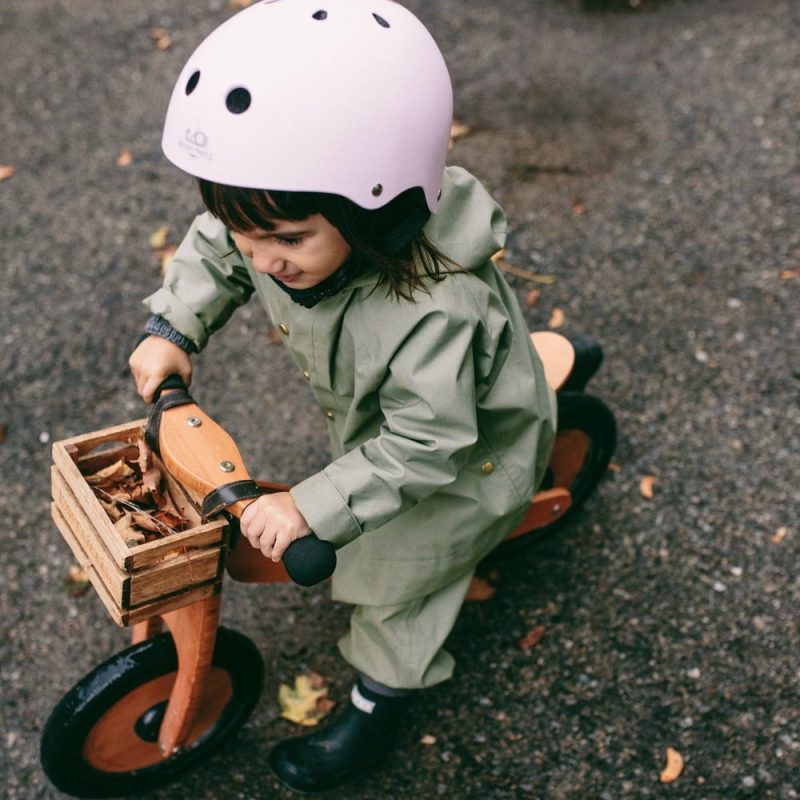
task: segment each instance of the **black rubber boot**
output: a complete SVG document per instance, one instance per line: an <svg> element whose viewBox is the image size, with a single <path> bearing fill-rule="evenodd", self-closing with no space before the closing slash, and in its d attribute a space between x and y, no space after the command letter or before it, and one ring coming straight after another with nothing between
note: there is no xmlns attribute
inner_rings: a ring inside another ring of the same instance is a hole
<svg viewBox="0 0 800 800"><path fill-rule="evenodd" d="M400 718L410 702L411 693L395 696L389 696L370 691L359 678L351 693L351 699L341 717L326 729L303 736L285 740L274 747L269 756L270 766L279 778L294 791L309 793L322 792L331 789L365 772L385 758L394 746Z"/></svg>

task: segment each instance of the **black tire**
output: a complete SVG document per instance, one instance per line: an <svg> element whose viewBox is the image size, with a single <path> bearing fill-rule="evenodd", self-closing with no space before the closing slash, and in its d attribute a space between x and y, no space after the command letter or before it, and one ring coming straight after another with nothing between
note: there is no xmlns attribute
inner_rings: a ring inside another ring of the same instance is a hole
<svg viewBox="0 0 800 800"><path fill-rule="evenodd" d="M166 757L161 754L157 742L158 727L177 669L177 657L171 634L165 633L123 650L85 676L56 705L44 729L40 753L43 770L56 788L75 797L92 798L113 797L139 792L169 781L225 743L246 719L258 701L263 679L263 661L253 642L237 632L219 627L208 685L207 711L197 724L187 745Z"/></svg>
<svg viewBox="0 0 800 800"><path fill-rule="evenodd" d="M565 485L571 492L571 506L562 516L552 523L515 537L500 544L495 553L502 557L544 540L556 533L569 523L606 473L616 445L616 423L613 414L603 402L594 396L578 392L562 392L557 396L558 408L558 429L549 467L540 490Z"/></svg>

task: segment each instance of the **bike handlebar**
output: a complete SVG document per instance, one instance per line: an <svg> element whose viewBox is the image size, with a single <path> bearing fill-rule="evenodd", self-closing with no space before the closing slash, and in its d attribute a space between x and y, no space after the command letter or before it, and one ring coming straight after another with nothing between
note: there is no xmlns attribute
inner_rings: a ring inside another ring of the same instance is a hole
<svg viewBox="0 0 800 800"><path fill-rule="evenodd" d="M296 540L287 547L282 560L289 576L297 585L310 586L325 580L332 574L336 565L336 552L329 542L320 539L313 533L308 536ZM170 375L158 386L154 393L154 403L158 402L162 393L166 390L181 390L185 392L188 388L180 376ZM238 453L235 443L225 434L230 448ZM210 484L206 490L212 492L219 487ZM186 403L194 402L186 394ZM154 434L159 435L157 429Z"/></svg>

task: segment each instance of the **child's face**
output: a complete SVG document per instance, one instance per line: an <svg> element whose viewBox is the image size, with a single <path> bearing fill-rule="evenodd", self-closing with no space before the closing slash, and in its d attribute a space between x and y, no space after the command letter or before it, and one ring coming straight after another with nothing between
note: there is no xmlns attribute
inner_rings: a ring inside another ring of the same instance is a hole
<svg viewBox="0 0 800 800"><path fill-rule="evenodd" d="M300 221L289 221L277 220L273 230L258 229L232 235L238 250L252 260L254 268L257 272L270 275L293 289L305 289L313 287L331 275L349 258L351 249L336 227L319 213Z"/></svg>

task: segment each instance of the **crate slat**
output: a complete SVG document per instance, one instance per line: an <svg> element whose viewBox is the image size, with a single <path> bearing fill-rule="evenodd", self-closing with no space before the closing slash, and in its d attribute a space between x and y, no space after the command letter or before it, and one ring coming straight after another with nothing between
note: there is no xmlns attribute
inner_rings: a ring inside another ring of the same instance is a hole
<svg viewBox="0 0 800 800"><path fill-rule="evenodd" d="M96 593L114 621L121 626L125 624L123 613L106 588L104 580L99 574L94 563L82 548L77 538L55 502L50 505L53 520L76 559L87 574Z"/></svg>
<svg viewBox="0 0 800 800"><path fill-rule="evenodd" d="M89 562L99 575L111 595L124 605L129 593L130 576L118 566L104 546L103 540L98 537L97 530L74 496L58 468L54 465L51 470L51 478L54 502L64 521L68 526L73 536L79 543Z"/></svg>

